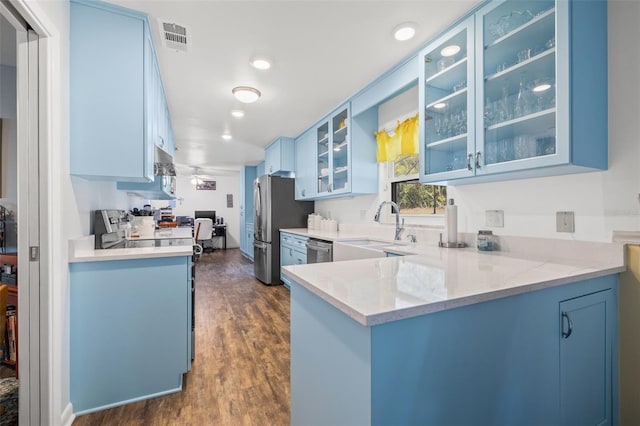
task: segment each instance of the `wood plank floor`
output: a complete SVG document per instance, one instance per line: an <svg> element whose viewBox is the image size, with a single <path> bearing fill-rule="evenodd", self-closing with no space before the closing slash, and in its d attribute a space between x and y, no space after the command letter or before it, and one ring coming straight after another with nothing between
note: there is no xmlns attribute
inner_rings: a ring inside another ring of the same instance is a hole
<svg viewBox="0 0 640 426"><path fill-rule="evenodd" d="M290 425L289 344L289 292L282 286L265 286L253 277L253 264L243 257L238 249L228 249L203 254L196 267L196 355L190 372L184 376L183 392L135 403L78 417L73 426L119 425Z"/></svg>

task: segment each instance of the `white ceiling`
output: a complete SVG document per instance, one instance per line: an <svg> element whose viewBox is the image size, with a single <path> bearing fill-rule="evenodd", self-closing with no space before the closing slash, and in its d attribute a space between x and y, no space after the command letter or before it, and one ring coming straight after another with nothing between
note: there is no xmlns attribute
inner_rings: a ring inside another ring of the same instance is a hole
<svg viewBox="0 0 640 426"><path fill-rule="evenodd" d="M279 135L295 137L349 97L406 57L477 4L477 0L380 1L374 0L340 1L309 0L281 1L110 0L110 2L149 13L178 150L174 158L180 174L191 175L194 166L200 168L199 173L213 175L227 174L246 164L255 165L264 159L264 147ZM189 52L179 52L162 46L158 19L188 27L190 48ZM231 89L239 85L255 86L263 95L255 104L241 104L232 97ZM398 42L392 38L392 28L407 20L418 24L417 36L409 42ZM270 70L260 71L251 67L248 60L255 55L267 56L274 63ZM246 110L245 118L235 119L229 113L234 107ZM232 134L232 141L224 141L220 136L227 131Z"/></svg>

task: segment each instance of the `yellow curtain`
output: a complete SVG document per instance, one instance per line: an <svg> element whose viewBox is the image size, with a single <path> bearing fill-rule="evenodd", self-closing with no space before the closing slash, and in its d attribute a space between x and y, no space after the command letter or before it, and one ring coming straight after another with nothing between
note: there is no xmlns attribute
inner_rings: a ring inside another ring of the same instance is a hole
<svg viewBox="0 0 640 426"><path fill-rule="evenodd" d="M390 136L385 129L375 133L377 144L377 162L391 162L396 161L399 156L417 154L419 150L418 115L415 116L398 123L394 132L393 136Z"/></svg>

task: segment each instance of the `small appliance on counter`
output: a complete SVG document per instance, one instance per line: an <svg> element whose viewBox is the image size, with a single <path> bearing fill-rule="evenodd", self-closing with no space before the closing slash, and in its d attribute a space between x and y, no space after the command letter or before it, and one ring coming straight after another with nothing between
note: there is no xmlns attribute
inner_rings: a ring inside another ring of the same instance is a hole
<svg viewBox="0 0 640 426"><path fill-rule="evenodd" d="M131 224L129 220L129 214L124 210L95 210L94 216L95 249L126 248L126 235L131 228Z"/></svg>

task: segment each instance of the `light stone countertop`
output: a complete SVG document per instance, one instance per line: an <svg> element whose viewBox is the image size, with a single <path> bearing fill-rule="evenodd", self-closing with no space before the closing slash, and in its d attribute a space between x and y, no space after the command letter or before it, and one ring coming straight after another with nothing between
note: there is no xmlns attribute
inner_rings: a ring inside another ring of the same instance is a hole
<svg viewBox="0 0 640 426"><path fill-rule="evenodd" d="M363 325L370 326L505 297L617 273L625 270L623 245L619 244L531 239L528 243L532 251L530 256L522 253L522 249L505 252L481 252L472 247L464 249L446 249L431 245L415 245L398 247L399 252L419 254L396 257L355 260L329 263L287 266L282 268L285 274L304 287ZM547 249L545 256L540 254L545 245Z"/></svg>
<svg viewBox="0 0 640 426"><path fill-rule="evenodd" d="M333 242L338 241L351 240L365 238L369 237L363 232L346 232L342 231L334 232L303 228L284 228L279 231L304 236L311 238L319 239Z"/></svg>
<svg viewBox="0 0 640 426"><path fill-rule="evenodd" d="M167 257L186 256L193 256L193 245L180 245L157 247L124 248L100 250L94 249L94 234L69 241L69 263L126 260Z"/></svg>
<svg viewBox="0 0 640 426"><path fill-rule="evenodd" d="M126 240L138 241L136 240L146 240L169 239L178 239L193 238L193 233L191 227L176 227L174 228L162 228L157 230L151 235L141 235L138 237L130 237Z"/></svg>

